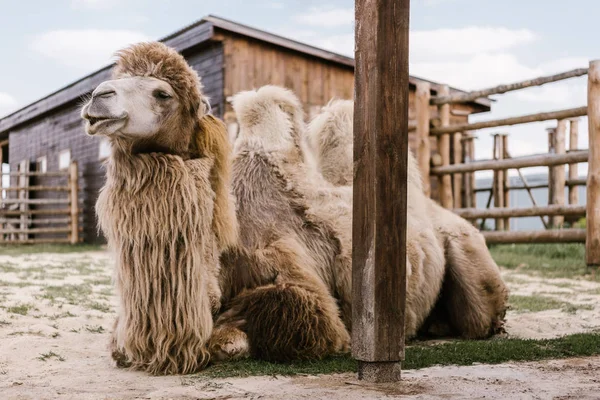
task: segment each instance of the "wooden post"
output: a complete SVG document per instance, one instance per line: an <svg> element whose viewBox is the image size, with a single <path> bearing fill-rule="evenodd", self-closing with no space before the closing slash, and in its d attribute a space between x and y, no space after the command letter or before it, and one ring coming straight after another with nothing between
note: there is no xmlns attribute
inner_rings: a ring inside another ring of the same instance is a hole
<svg viewBox="0 0 600 400"><path fill-rule="evenodd" d="M503 170L503 206L506 208L510 208L510 200L509 181L509 177L508 170ZM502 159L508 158L508 134L501 134L502 148ZM503 223L505 230L510 231L510 218L505 218Z"/></svg>
<svg viewBox="0 0 600 400"><path fill-rule="evenodd" d="M591 60L588 77L588 118L589 140L589 149L586 206L587 206L586 237L586 260L588 267L596 267L600 266L600 60Z"/></svg>
<svg viewBox="0 0 600 400"><path fill-rule="evenodd" d="M498 208L504 208L504 170L500 169L496 169L494 172L494 206ZM503 142L500 134L493 134L494 142L494 159L498 160L502 160L504 153L503 146ZM501 231L505 230L504 219L502 218L495 218L495 230Z"/></svg>
<svg viewBox="0 0 600 400"><path fill-rule="evenodd" d="M29 177L27 174L29 173L30 165L28 160L22 160L19 165L19 173L21 174L18 178L18 187L22 190L19 190L18 199L20 200L24 200L29 198L29 191L26 189L29 185ZM27 233L25 233L28 227L28 218L26 214L24 214L28 211L29 205L24 201L17 206L21 212L19 229L23 232L18 235L19 240L28 240L29 238Z"/></svg>
<svg viewBox="0 0 600 400"><path fill-rule="evenodd" d="M453 207L452 181L450 175L445 174L440 177L439 182L440 203L442 207L449 209ZM438 151L442 158L442 166L446 166L450 165L450 134L443 134L438 137ZM445 104L438 107L441 127L449 126L450 120L450 104ZM449 95L449 89L448 85L441 85L437 94L439 96L445 96Z"/></svg>
<svg viewBox="0 0 600 400"><path fill-rule="evenodd" d="M423 181L423 190L428 198L431 194L430 172L431 156L430 139L429 132L430 110L431 86L429 82L421 81L416 84L415 108L417 119L417 123L416 132L418 140L418 146L417 159Z"/></svg>
<svg viewBox="0 0 600 400"><path fill-rule="evenodd" d="M579 123L579 119L575 118L570 120L570 132L569 147L570 151L574 151L578 149L578 141ZM569 189L569 205L579 205L579 187L575 185L570 185L568 191ZM569 164L569 181L573 182L579 179L578 170L578 163Z"/></svg>
<svg viewBox="0 0 600 400"><path fill-rule="evenodd" d="M553 192L552 203L554 205L565 205L565 165L560 165L553 168L552 179L552 188ZM559 155L566 153L566 136L567 120L559 120L557 123L557 127L554 136L555 153ZM555 228L562 227L564 223L564 216L553 216L551 225Z"/></svg>
<svg viewBox="0 0 600 400"><path fill-rule="evenodd" d="M375 382L391 382L400 380L400 361L404 359L404 330L406 291L407 174L409 82L408 67L409 10L410 0L356 0L356 47L354 128L353 235L353 293L352 354L358 361L358 378Z"/></svg>
<svg viewBox="0 0 600 400"><path fill-rule="evenodd" d="M76 161L73 161L70 165L69 169L69 173L70 201L70 244L77 244L79 241L79 225L78 194L79 190L78 185L78 166Z"/></svg>
<svg viewBox="0 0 600 400"><path fill-rule="evenodd" d="M476 194L475 190L476 186L476 179L475 172L471 172L469 176L471 189L470 195L471 197L471 207L477 207ZM475 137L472 135L468 143L469 162L473 162L475 159Z"/></svg>
<svg viewBox="0 0 600 400"><path fill-rule="evenodd" d="M469 208L474 207L472 203L472 198L471 194L474 190L474 187L470 184L472 183L470 177L471 173L463 173L464 189L464 207ZM473 137L467 134L463 137L462 142L463 142L462 149L462 163L467 163L471 161L469 153L470 140L471 141Z"/></svg>
<svg viewBox="0 0 600 400"><path fill-rule="evenodd" d="M459 208L463 207L462 192L463 181L461 173L457 173L452 175L453 185L453 196L454 208ZM455 133L453 136L453 164L460 164L462 160L462 133Z"/></svg>
<svg viewBox="0 0 600 400"><path fill-rule="evenodd" d="M554 189L553 185L554 179L553 180L554 171L554 167L548 167L548 205L552 205L554 198ZM548 154L552 155L556 153L555 144L555 138L556 128L548 128L546 129L548 136ZM548 216L549 226L552 227L552 220L551 216Z"/></svg>

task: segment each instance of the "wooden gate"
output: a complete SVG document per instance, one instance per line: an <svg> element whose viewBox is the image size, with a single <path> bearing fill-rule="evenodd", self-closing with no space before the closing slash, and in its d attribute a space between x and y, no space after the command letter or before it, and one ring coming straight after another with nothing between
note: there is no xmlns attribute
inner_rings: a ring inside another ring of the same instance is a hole
<svg viewBox="0 0 600 400"><path fill-rule="evenodd" d="M7 244L60 243L77 244L80 240L79 212L78 197L78 167L76 162L72 162L69 167L63 171L51 172L37 172L30 171L29 162L22 161L17 172L2 173L3 176L9 175L11 179L11 186L2 188L2 198L0 202L0 242Z"/></svg>

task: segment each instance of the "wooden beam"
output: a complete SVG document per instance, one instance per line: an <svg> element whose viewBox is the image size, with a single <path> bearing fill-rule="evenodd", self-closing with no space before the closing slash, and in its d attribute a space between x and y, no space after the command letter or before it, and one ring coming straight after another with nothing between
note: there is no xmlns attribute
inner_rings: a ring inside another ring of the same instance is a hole
<svg viewBox="0 0 600 400"><path fill-rule="evenodd" d="M5 216L33 215L70 215L72 211L68 208L63 209L49 209L27 210L10 210L0 209L0 215Z"/></svg>
<svg viewBox="0 0 600 400"><path fill-rule="evenodd" d="M556 229L552 230L528 231L502 231L504 232L488 231L482 232L485 239L488 244L504 244L527 243L570 243L575 242L582 243L586 241L586 233L584 229Z"/></svg>
<svg viewBox="0 0 600 400"><path fill-rule="evenodd" d="M509 183L509 178L508 169L503 172L503 182L502 186L503 202L503 206L506 208L510 208L510 193L508 189ZM508 151L508 134L501 134L502 150L502 159L509 158ZM510 231L510 217L506 217L503 222L505 230Z"/></svg>
<svg viewBox="0 0 600 400"><path fill-rule="evenodd" d="M487 160L477 161L467 164L460 164L448 166L435 167L431 169L431 174L439 175L444 174L448 174L460 172L468 172L499 169L504 169L523 168L543 166L550 166L573 163L588 162L588 150L573 152L561 155L547 154L520 157L502 160Z"/></svg>
<svg viewBox="0 0 600 400"><path fill-rule="evenodd" d="M352 354L358 361L358 378L376 382L398 381L400 377L400 362L404 357L404 326L406 294L406 243L408 128L409 84L408 65L409 8L410 0L356 0L356 48L354 138L354 160L355 170L353 186L353 297Z"/></svg>
<svg viewBox="0 0 600 400"><path fill-rule="evenodd" d="M523 217L530 217L548 215L561 215L565 216L570 215L584 216L586 212L585 206L560 206L553 205L549 206L544 206L524 208L502 208L482 209L470 208L454 209L453 212L462 217L470 220L484 218L500 218Z"/></svg>
<svg viewBox="0 0 600 400"><path fill-rule="evenodd" d="M9 192L13 191L26 190L31 192L32 191L68 191L70 190L69 186L29 186L24 188L12 187L6 187L1 189Z"/></svg>
<svg viewBox="0 0 600 400"><path fill-rule="evenodd" d="M415 108L417 123L416 133L417 131L418 145L417 158L419 167L423 180L423 190L428 198L431 194L430 172L431 160L431 151L429 131L430 109L429 101L430 99L431 86L429 82L417 82L415 98Z"/></svg>
<svg viewBox="0 0 600 400"><path fill-rule="evenodd" d="M439 136L445 134L490 128L504 126L508 126L527 123L561 119L566 119L575 117L579 117L587 115L587 107L579 107L570 109L533 114L507 118L496 120L485 121L467 124L461 124L444 127L432 128L430 134Z"/></svg>
<svg viewBox="0 0 600 400"><path fill-rule="evenodd" d="M575 185L569 185L568 182L574 182L579 180L578 169L578 163L570 163L569 166L569 171L567 184L569 189L569 205L575 205L579 204L579 188ZM579 119L570 119L570 132L569 147L570 151L576 151L578 147Z"/></svg>
<svg viewBox="0 0 600 400"><path fill-rule="evenodd" d="M494 206L498 208L504 208L504 176L505 170L495 169L493 172L493 184ZM493 158L497 160L501 160L504 154L503 147L503 143L500 134L494 134L493 137L494 142L493 151ZM504 219L500 218L495 218L495 231L505 231Z"/></svg>
<svg viewBox="0 0 600 400"><path fill-rule="evenodd" d="M438 105L450 103L463 103L472 101L484 97L496 94L502 94L511 91L519 90L530 87L544 85L544 84L581 76L588 73L587 67L549 76L540 77L535 79L522 81L517 83L501 85L486 89L465 93L461 93L448 96L438 96L432 99L431 104Z"/></svg>
<svg viewBox="0 0 600 400"><path fill-rule="evenodd" d="M453 199L455 209L456 208L463 207L463 200L462 196L463 184L463 175L459 173L452 175ZM453 163L458 164L462 163L462 133L455 133L453 136Z"/></svg>
<svg viewBox="0 0 600 400"><path fill-rule="evenodd" d="M452 179L450 175L441 175L439 178L439 193L441 206L449 209L453 207ZM442 159L442 167L446 167L450 165L450 134L442 134L438 139L438 151ZM438 112L440 116L441 128L448 127L450 122L450 108L449 104L445 104L438 107ZM449 89L448 85L441 85L438 93L441 95L445 95L449 94Z"/></svg>
<svg viewBox="0 0 600 400"><path fill-rule="evenodd" d="M594 60L590 62L588 78L588 105L589 113L588 117L589 153L587 185L587 216L586 227L587 231L586 250L586 262L589 267L596 267L600 266L600 60Z"/></svg>

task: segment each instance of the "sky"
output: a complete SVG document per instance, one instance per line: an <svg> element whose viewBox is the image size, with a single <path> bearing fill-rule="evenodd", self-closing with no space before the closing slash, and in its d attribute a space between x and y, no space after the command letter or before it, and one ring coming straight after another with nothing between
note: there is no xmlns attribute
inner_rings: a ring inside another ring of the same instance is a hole
<svg viewBox="0 0 600 400"><path fill-rule="evenodd" d="M3 56L0 60L0 116L6 115L110 63L114 51L128 44L161 38L209 14L215 15L350 56L354 56L354 2L342 0L222 0L218 2L175 0L152 1L134 0L30 0L26 1L0 0L0 46ZM600 0L572 0L567 3L550 0L411 0L410 74L466 90L473 90L588 66L589 60L600 57L598 18L600 14ZM583 106L586 102L586 76L495 97L492 112L470 117L475 121ZM491 133L509 133L509 151L515 156L547 152L547 129L555 124L549 122L477 131L476 159L489 159L492 154ZM580 121L579 148L587 148L587 118ZM527 172L547 171L533 168ZM582 164L580 172L587 171Z"/></svg>

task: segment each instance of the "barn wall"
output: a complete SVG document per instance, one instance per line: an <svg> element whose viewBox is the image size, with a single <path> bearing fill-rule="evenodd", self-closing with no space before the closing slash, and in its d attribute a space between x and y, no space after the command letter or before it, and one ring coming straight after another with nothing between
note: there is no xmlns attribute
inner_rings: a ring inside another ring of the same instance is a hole
<svg viewBox="0 0 600 400"><path fill-rule="evenodd" d="M47 171L57 171L59 154L62 150L71 149L71 159L79 163L82 216L84 242L104 242L104 238L98 236L94 207L99 191L105 180L105 171L99 158L100 138L90 137L85 134L78 103L72 103L42 118L21 126L9 132L9 148L11 171L16 171L21 160L29 160L34 171L37 158L47 156ZM204 88L204 92L210 99L214 114L221 117L223 113L223 46L217 42L209 46L184 54L190 64L200 75ZM47 178L41 183L37 177L31 184L64 185L64 178ZM38 193L36 198L64 198L64 194L50 193Z"/></svg>

